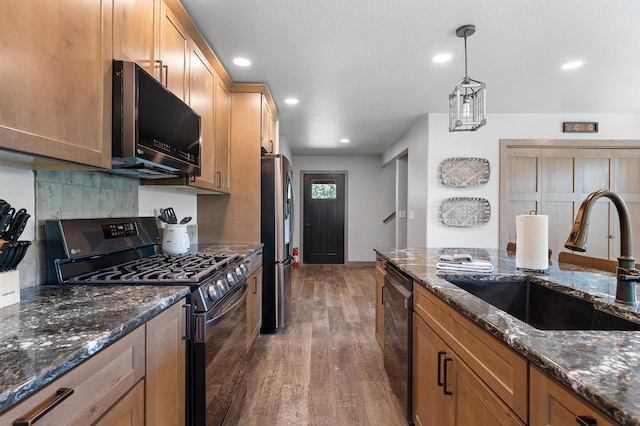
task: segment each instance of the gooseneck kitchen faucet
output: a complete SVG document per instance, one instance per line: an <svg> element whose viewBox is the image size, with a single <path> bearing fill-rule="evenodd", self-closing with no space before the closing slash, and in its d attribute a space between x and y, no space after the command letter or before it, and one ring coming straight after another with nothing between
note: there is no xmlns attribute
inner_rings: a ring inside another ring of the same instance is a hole
<svg viewBox="0 0 640 426"><path fill-rule="evenodd" d="M632 254L632 228L628 209L623 199L615 192L606 189L602 189L592 193L587 196L578 210L574 224L565 245L568 249L582 252L586 252L587 231L590 212L592 206L600 197L608 197L616 207L620 223L621 237L620 255L617 260L618 264L616 272L617 278L616 301L623 304L637 306L635 287L635 282L640 280L640 271L635 266L635 260Z"/></svg>

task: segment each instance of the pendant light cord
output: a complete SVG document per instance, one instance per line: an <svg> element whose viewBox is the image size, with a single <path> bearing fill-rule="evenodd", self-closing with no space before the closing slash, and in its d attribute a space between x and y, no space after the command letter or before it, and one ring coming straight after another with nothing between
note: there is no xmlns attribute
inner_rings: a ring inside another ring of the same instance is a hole
<svg viewBox="0 0 640 426"><path fill-rule="evenodd" d="M467 35L465 30L464 38L465 56L465 81L468 82L469 78L468 79L467 62Z"/></svg>

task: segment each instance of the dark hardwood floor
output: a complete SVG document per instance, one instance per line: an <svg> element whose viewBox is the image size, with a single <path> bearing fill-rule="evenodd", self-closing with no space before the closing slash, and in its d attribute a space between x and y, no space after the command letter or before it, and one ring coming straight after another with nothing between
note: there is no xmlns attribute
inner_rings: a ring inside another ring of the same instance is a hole
<svg viewBox="0 0 640 426"><path fill-rule="evenodd" d="M372 425L389 426L406 424L400 406L391 391L384 370L381 350L374 337L375 295L375 267L350 267L339 265L306 265L293 270L291 315L289 323L280 335L259 335L252 349L251 362L243 387L246 393L237 425Z"/></svg>

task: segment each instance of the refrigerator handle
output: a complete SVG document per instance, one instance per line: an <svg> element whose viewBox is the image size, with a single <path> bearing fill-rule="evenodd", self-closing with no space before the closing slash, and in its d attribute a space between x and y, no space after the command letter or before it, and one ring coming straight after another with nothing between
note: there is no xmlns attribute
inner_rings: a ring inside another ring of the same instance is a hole
<svg viewBox="0 0 640 426"><path fill-rule="evenodd" d="M289 240L292 245L293 241L293 235L295 227L295 192L293 186L293 174L289 171L288 176L289 184L291 188L291 201L290 212L291 222Z"/></svg>

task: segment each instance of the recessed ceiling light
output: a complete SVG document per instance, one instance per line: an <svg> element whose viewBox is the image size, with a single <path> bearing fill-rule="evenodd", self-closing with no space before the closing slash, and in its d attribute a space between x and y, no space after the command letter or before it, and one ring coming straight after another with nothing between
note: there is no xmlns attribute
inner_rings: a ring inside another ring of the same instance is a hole
<svg viewBox="0 0 640 426"><path fill-rule="evenodd" d="M299 103L299 100L294 98L288 98L284 100L284 102L291 105L295 105Z"/></svg>
<svg viewBox="0 0 640 426"><path fill-rule="evenodd" d="M347 138L343 138L339 140L339 142L344 143L345 143L345 144L350 142L351 141Z"/></svg>
<svg viewBox="0 0 640 426"><path fill-rule="evenodd" d="M576 60L574 61L567 62L558 67L562 70L572 70L580 67L584 65L586 61L582 60Z"/></svg>
<svg viewBox="0 0 640 426"><path fill-rule="evenodd" d="M238 66L245 67L251 65L251 61L249 59L245 58L238 57L233 60L233 63Z"/></svg>
<svg viewBox="0 0 640 426"><path fill-rule="evenodd" d="M450 53L443 53L435 55L431 59L431 61L435 63L442 63L449 62L453 57L454 56Z"/></svg>

